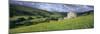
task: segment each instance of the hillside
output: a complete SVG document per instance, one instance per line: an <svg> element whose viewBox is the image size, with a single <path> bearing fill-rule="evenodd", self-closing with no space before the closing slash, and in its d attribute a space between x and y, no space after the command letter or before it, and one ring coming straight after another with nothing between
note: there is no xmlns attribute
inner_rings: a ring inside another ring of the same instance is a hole
<svg viewBox="0 0 100 34"><path fill-rule="evenodd" d="M69 12L63 12L53 11L49 11L36 8L24 6L15 4L10 4L10 17L9 15L10 19L9 22L10 20L10 26L9 30L10 28L10 33L15 33L30 32L37 32L44 31L59 30L63 30L67 29L65 30L79 29L93 28L94 27L93 24L94 21L92 20L94 20L93 17L94 19L93 15L94 17L93 12L94 14L93 10L88 11L79 13L77 13L78 17L70 19L64 19L64 17L67 17L67 13Z"/></svg>
<svg viewBox="0 0 100 34"><path fill-rule="evenodd" d="M36 16L49 17L51 15L59 15L59 14L52 12L50 12L48 11L35 8L28 7L26 6L18 5L10 4L10 14L11 18L13 16Z"/></svg>
<svg viewBox="0 0 100 34"><path fill-rule="evenodd" d="M48 18L57 19L63 17L63 15L59 13L55 12L52 12L40 9L34 8L29 7L20 5L12 4L10 4L10 27L13 28L19 25L18 23L22 23L23 21L27 21L30 22L30 20L34 20L40 21L40 19L43 20L45 20L40 18ZM17 22L18 25L16 25ZM39 20L37 20L37 19L38 19ZM25 23L26 23L27 22L25 22Z"/></svg>
<svg viewBox="0 0 100 34"><path fill-rule="evenodd" d="M80 29L93 28L94 27L93 24L94 21L93 20L94 16L93 18L93 14L89 14L91 15L82 16L72 19L66 19L59 21L53 21L42 23L35 25L25 26L13 29L10 29L10 33L16 33L29 32L36 32L43 31L47 31L50 30L48 31L55 30L66 30L64 29L69 30L76 29Z"/></svg>

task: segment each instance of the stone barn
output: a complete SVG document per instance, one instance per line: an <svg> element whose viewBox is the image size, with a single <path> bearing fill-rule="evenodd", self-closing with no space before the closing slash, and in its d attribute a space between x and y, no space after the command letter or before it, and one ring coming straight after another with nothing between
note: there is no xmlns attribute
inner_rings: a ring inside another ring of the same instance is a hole
<svg viewBox="0 0 100 34"><path fill-rule="evenodd" d="M77 17L77 13L74 11L69 11L67 14L67 18L76 18Z"/></svg>

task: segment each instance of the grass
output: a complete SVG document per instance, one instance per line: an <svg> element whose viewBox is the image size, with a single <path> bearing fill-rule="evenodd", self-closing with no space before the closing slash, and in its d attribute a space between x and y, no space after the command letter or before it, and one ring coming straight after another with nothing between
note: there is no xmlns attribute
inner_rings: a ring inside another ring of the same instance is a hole
<svg viewBox="0 0 100 34"><path fill-rule="evenodd" d="M10 29L10 33L20 33L31 32L35 32L46 31L59 30L69 30L76 29L80 29L93 28L94 26L93 27L94 21L93 14L85 16L81 16L73 19L66 19L58 21L52 21L38 24L34 25L26 26L21 27L12 29Z"/></svg>

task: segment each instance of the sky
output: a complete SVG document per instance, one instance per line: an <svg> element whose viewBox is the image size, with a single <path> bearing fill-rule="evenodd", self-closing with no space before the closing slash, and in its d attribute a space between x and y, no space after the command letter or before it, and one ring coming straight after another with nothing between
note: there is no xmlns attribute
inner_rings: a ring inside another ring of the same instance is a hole
<svg viewBox="0 0 100 34"><path fill-rule="evenodd" d="M83 12L91 10L94 10L94 7L89 5L82 5L70 4L66 4L54 3L49 3L37 2L28 2L22 1L24 2L20 1L22 2L18 1L10 1L11 4L16 4L25 6L29 7L36 8L49 11L52 11L65 12L73 11L78 12Z"/></svg>

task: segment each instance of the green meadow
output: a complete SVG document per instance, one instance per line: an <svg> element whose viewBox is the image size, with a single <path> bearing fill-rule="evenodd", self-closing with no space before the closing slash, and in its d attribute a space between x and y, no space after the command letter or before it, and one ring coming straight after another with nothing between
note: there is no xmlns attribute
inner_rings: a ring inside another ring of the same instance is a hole
<svg viewBox="0 0 100 34"><path fill-rule="evenodd" d="M38 32L45 31L49 31L62 30L67 30L78 29L82 29L93 28L94 26L93 27L94 23L94 19L93 14L89 14L91 15L80 16L72 19L67 19L56 21L52 21L41 23L34 25L27 26L23 26L16 28L11 29L9 30L11 34L12 33L20 33L33 32Z"/></svg>

